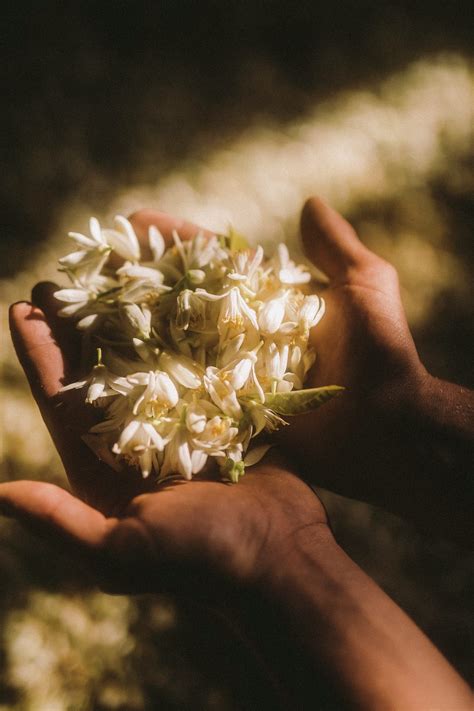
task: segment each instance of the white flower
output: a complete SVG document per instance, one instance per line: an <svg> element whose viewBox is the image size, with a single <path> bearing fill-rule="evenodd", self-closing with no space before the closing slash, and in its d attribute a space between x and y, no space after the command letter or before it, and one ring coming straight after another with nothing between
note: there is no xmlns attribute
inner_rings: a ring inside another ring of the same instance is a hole
<svg viewBox="0 0 474 711"><path fill-rule="evenodd" d="M104 235L99 222L95 217L91 217L89 222L90 236L88 236L75 232L69 232L68 236L75 240L81 248L88 251L96 250L103 252L109 252L110 248Z"/></svg>
<svg viewBox="0 0 474 711"><path fill-rule="evenodd" d="M309 295L304 298L303 303L300 309L298 316L299 323L302 325L304 332L316 326L324 316L325 310L325 303L323 299L316 295Z"/></svg>
<svg viewBox="0 0 474 711"><path fill-rule="evenodd" d="M123 279L123 281L132 280L137 280L144 281L149 284L160 290L168 290L169 286L163 289L163 275L159 270L152 268L131 263L132 262L125 262L125 264L116 271L117 275Z"/></svg>
<svg viewBox="0 0 474 711"><path fill-rule="evenodd" d="M233 270L228 273L227 277L232 280L240 283L240 287L244 290L247 295L254 295L258 288L258 269L262 262L264 255L263 248L259 245L253 254L251 250L245 250L237 252L232 258L232 262Z"/></svg>
<svg viewBox="0 0 474 711"><path fill-rule="evenodd" d="M118 440L113 446L112 451L117 454L123 457L132 464L137 464L140 468L144 478L148 477L153 469L157 470L159 467L157 452L163 451L165 444L164 440L151 423L138 419L133 419L127 425L122 432Z"/></svg>
<svg viewBox="0 0 474 711"><path fill-rule="evenodd" d="M88 305L90 301L92 301L96 298L96 294L90 289L78 286L77 288L62 289L55 292L54 295L57 300L67 303L68 305L59 310L58 313L61 316L72 316Z"/></svg>
<svg viewBox="0 0 474 711"><path fill-rule="evenodd" d="M80 233L70 232L69 236L76 242L80 249L60 259L59 262L63 269L73 274L76 279L80 279L85 284L91 284L96 280L108 259L111 248L107 243L97 219L93 217L89 221L90 233L90 237Z"/></svg>
<svg viewBox="0 0 474 711"><path fill-rule="evenodd" d="M151 320L152 314L150 309L144 305L140 307L136 304L124 304L121 308L121 314L125 324L131 334L135 337L145 340L150 337L151 329Z"/></svg>
<svg viewBox="0 0 474 711"><path fill-rule="evenodd" d="M104 266L108 259L109 252L96 251L90 250L81 250L72 253L60 259L59 261L64 270L81 277L82 280L88 283L94 282Z"/></svg>
<svg viewBox="0 0 474 711"><path fill-rule="evenodd" d="M165 450L164 459L160 474L165 477L171 474L181 474L185 479L189 480L192 478L192 474L197 472L202 464L202 457L195 455L193 460L193 453L190 447L188 434L184 427L178 426L174 433Z"/></svg>
<svg viewBox="0 0 474 711"><path fill-rule="evenodd" d="M186 409L185 421L187 429L194 435L202 433L206 426L207 420L207 414L205 408L198 403L191 403Z"/></svg>
<svg viewBox="0 0 474 711"><path fill-rule="evenodd" d="M264 428L270 431L274 431L287 424L287 422L274 412L260 403L251 402L248 406L248 409L254 428L253 436L257 436Z"/></svg>
<svg viewBox="0 0 474 711"><path fill-rule="evenodd" d="M238 391L245 387L251 377L254 366L257 361L257 355L253 352L244 352L233 361L227 364L226 368L221 371L221 377L224 377L230 384L235 391Z"/></svg>
<svg viewBox="0 0 474 711"><path fill-rule="evenodd" d="M239 392L239 397L248 398L259 401L261 403L265 403L265 394L256 372L256 367L257 363L252 363L248 379L242 388Z"/></svg>
<svg viewBox="0 0 474 711"><path fill-rule="evenodd" d="M181 385L186 388L191 389L199 388L202 384L202 369L196 363L182 355L174 354L170 355L169 353L163 352L160 357L159 361L160 367L170 375Z"/></svg>
<svg viewBox="0 0 474 711"><path fill-rule="evenodd" d="M193 238L183 243L176 230L173 230L172 236L177 250L182 260L182 268L184 275L191 270L198 269L211 265L215 260L220 261L226 258L227 254L221 247L216 236L206 237L200 232Z"/></svg>
<svg viewBox="0 0 474 711"><path fill-rule="evenodd" d="M106 380L106 368L102 365L95 365L90 377L86 379L68 384L60 389L60 392L66 392L75 389L81 389L88 386L88 389L85 401L88 403L92 403L100 397L104 397L108 395L116 395L113 390L108 391Z"/></svg>
<svg viewBox="0 0 474 711"><path fill-rule="evenodd" d="M140 259L140 248L138 240L132 225L127 219L122 216L116 216L115 221L118 229L103 229L102 234L105 238L112 249L121 257L125 260L136 262Z"/></svg>
<svg viewBox="0 0 474 711"><path fill-rule="evenodd" d="M94 314L89 314L80 319L77 323L77 329L84 331L92 329L93 326L96 325L99 318L99 313L92 313Z"/></svg>
<svg viewBox="0 0 474 711"><path fill-rule="evenodd" d="M250 307L242 296L238 287L233 287L228 291L219 295L215 295L208 292L203 289L197 289L195 293L203 299L210 301L221 301L220 309L217 321L217 329L222 342L226 342L240 333L245 333L253 341L258 340L256 336L258 329L258 324L255 311ZM248 347L254 347L254 343Z"/></svg>
<svg viewBox="0 0 474 711"><path fill-rule="evenodd" d="M285 293L280 296L263 303L258 316L258 323L262 332L266 334L273 334L279 330L284 318L287 298Z"/></svg>
<svg viewBox="0 0 474 711"><path fill-rule="evenodd" d="M68 263L73 264L77 263L78 258L75 259L72 255L86 254L91 255L95 253L103 254L104 253L108 254L111 249L106 240L102 232L99 221L93 217L89 220L90 237L76 232L69 232L68 236L74 240L80 248L80 250L59 260L60 264Z"/></svg>
<svg viewBox="0 0 474 711"><path fill-rule="evenodd" d="M282 380L287 370L289 350L289 345L285 342L278 344L272 341L266 341L260 352L263 360L265 372L266 376L272 380L278 381Z"/></svg>
<svg viewBox="0 0 474 711"><path fill-rule="evenodd" d="M235 359L237 355L243 348L244 342L246 337L246 333L241 333L224 342L222 349L218 355L217 364L220 367L227 366L229 362Z"/></svg>
<svg viewBox="0 0 474 711"><path fill-rule="evenodd" d="M311 280L311 276L307 270L303 266L297 265L290 259L288 249L285 244L282 243L278 245L276 257L275 258L276 263L277 275L281 283L285 285L294 285L307 283Z"/></svg>
<svg viewBox="0 0 474 711"><path fill-rule="evenodd" d="M230 382L233 388L237 391L245 387L248 381L254 364L256 360L256 357L251 358L249 353L249 356L242 359L236 363L234 368L230 370Z"/></svg>
<svg viewBox="0 0 474 711"><path fill-rule="evenodd" d="M238 428L233 425L231 418L227 417L215 416L207 422L202 432L193 438L193 444L197 447L205 451L212 456L218 456L228 448L238 434Z"/></svg>
<svg viewBox="0 0 474 711"><path fill-rule="evenodd" d="M63 317L66 317L78 315L82 312L89 311L86 315L92 315L89 309L94 308L93 314L104 310L106 304L98 301L101 294L114 286L115 282L109 278L94 272L78 270L74 272L68 272L73 285L69 288L57 290L54 294L55 298L66 303L68 305L59 310L58 314Z"/></svg>
<svg viewBox="0 0 474 711"><path fill-rule="evenodd" d="M122 301L134 302L145 301L150 294L154 299L158 295L171 290L171 288L163 283L164 277L162 273L156 269L126 262L116 273L120 280L122 287L120 297Z"/></svg>
<svg viewBox="0 0 474 711"><path fill-rule="evenodd" d="M176 405L180 399L175 385L167 373L160 371L151 371L147 373L137 373L126 378L131 385L145 386L144 390L136 400L132 410L134 415L141 414L154 418L159 418L163 413Z"/></svg>
<svg viewBox="0 0 474 711"><path fill-rule="evenodd" d="M59 392L66 392L75 389L80 389L88 386L87 394L85 399L86 403L91 404L95 403L98 399L117 395L118 394L127 395L130 389L124 379L111 373L103 363L99 362L93 368L89 377L85 379L72 383L61 388ZM100 362L101 356L98 357Z"/></svg>
<svg viewBox="0 0 474 711"><path fill-rule="evenodd" d="M206 367L205 374L203 380L207 391L211 399L224 413L233 417L238 420L241 416L242 412L235 390L231 384L227 373L219 370L215 367Z"/></svg>
<svg viewBox="0 0 474 711"><path fill-rule="evenodd" d="M258 325L255 311L248 306L237 287L233 287L224 297L219 315L218 328L221 337L226 339L237 332L251 328L258 330Z"/></svg>
<svg viewBox="0 0 474 711"><path fill-rule="evenodd" d="M176 325L179 329L186 330L200 331L206 329L206 303L201 293L196 293L189 289L183 289L176 298Z"/></svg>
<svg viewBox="0 0 474 711"><path fill-rule="evenodd" d="M165 241L161 233L156 226L152 225L149 228L148 234L149 246L153 256L153 263L158 264L162 257L165 251Z"/></svg>

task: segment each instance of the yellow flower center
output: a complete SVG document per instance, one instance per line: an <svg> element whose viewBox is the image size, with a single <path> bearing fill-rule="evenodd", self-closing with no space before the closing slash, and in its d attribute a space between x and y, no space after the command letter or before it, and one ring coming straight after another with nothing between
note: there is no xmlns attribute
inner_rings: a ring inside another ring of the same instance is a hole
<svg viewBox="0 0 474 711"><path fill-rule="evenodd" d="M225 430L225 425L222 421L219 423L214 424L211 428L211 434L213 437L217 437L223 434Z"/></svg>

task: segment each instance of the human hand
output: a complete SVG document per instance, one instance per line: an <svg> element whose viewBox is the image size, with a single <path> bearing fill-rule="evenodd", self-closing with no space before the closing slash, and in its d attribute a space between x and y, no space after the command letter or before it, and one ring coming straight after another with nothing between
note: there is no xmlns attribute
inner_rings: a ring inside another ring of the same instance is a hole
<svg viewBox="0 0 474 711"><path fill-rule="evenodd" d="M307 201L302 213L301 229L304 246L309 258L329 277L329 284L323 293L327 308L326 316L312 333L312 342L318 357L306 385L319 386L333 383L347 387L343 394L315 412L291 419L291 425L276 433L276 438L285 448L292 462L307 479L344 495L374 503L411 520L427 532L444 535L466 546L472 539L472 462L474 439L474 394L465 388L438 380L427 372L420 360L407 324L394 267L367 249L360 241L351 226L337 213L316 197Z"/></svg>
<svg viewBox="0 0 474 711"><path fill-rule="evenodd" d="M172 482L158 488L132 469L119 474L102 462L87 448L81 437L89 428L96 411L80 401L75 392L57 395L61 386L78 376L77 335L67 320L58 318L53 285L41 284L33 290L34 305L22 302L11 308L11 330L18 355L28 377L33 393L64 463L74 495L48 483L18 481L0 485L0 510L38 527L88 562L103 587L121 592L150 591L181 587L192 578L193 591L200 583L212 590L216 577L244 585L263 580L284 550L288 549L299 528L326 526L326 518L322 505L310 489L288 471L284 463L272 454L248 472L239 485L229 485L219 481ZM133 221L138 232L145 233L149 224L157 224L166 239L176 227L184 237L194 234L197 228L152 211L143 211L134 216Z"/></svg>
<svg viewBox="0 0 474 711"><path fill-rule="evenodd" d="M382 466L376 454L380 443L397 442L396 431L411 410L427 374L418 356L406 319L400 296L397 273L394 267L367 249L359 239L350 224L318 198L312 198L305 204L301 219L301 230L304 248L310 260L328 275L330 285L322 292L326 303L326 315L312 334L312 342L317 354L317 359L306 384L315 387L333 383L344 386L347 392L315 412L292 418L290 426L280 431L277 436L298 461L306 476L312 480L347 495L378 501L385 488L386 466Z"/></svg>
<svg viewBox="0 0 474 711"><path fill-rule="evenodd" d="M401 300L397 273L394 267L364 246L350 224L339 214L316 196L308 200L303 209L301 219L301 231L304 249L309 259L327 275L330 283L324 293L328 314L312 333L312 343L318 354L317 361L310 375L308 383L314 386L335 382L344 386L352 393L365 397L373 392L401 390L409 383L413 385L426 374L418 355L409 329Z"/></svg>

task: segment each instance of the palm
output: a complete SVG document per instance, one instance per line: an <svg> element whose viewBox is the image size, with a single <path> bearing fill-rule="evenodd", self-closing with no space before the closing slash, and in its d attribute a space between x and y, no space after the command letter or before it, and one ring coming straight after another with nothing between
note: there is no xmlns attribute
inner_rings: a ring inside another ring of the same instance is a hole
<svg viewBox="0 0 474 711"><path fill-rule="evenodd" d="M130 573L136 572L135 580L145 582L146 590L162 589L165 581L174 588L188 582L188 578L197 571L193 586L203 579L205 587L209 587L209 577L234 580L241 583L253 581L265 575L265 566L289 544L300 528L323 523L327 520L322 505L311 490L295 477L277 465L268 463L257 467L235 486L215 481L176 481L155 492L133 497L109 536L107 547L118 567L126 575L125 582L117 581L121 590L130 591ZM267 543L267 532L274 532L271 545Z"/></svg>

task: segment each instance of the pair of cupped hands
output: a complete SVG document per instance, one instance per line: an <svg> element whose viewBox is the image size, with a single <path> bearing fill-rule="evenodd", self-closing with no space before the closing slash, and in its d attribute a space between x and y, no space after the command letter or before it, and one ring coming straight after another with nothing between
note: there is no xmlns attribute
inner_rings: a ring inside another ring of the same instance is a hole
<svg viewBox="0 0 474 711"><path fill-rule="evenodd" d="M219 579L236 586L265 586L278 571L280 557L291 555L301 530L319 532L329 530L325 508L307 483L318 484L356 498L377 499L365 467L351 464L351 451L361 420L378 423L403 407L422 382L425 371L418 358L401 303L395 268L367 249L344 219L317 197L306 202L301 217L302 240L308 256L330 279L324 290L327 314L311 336L318 355L307 385L314 387L332 384L345 386L343 394L310 415L296 418L274 438L279 447L273 448L261 463L251 468L237 485L208 480L178 481L154 489L153 481L143 481L138 473L122 476L97 459L80 438L88 426L88 413L65 402L58 390L66 383L78 379L77 335L69 321L59 318L54 284L40 283L33 289L32 301L13 304L10 317L13 342L35 398L63 462L73 493L46 482L17 481L0 484L0 512L14 517L50 537L88 567L103 590L121 593L192 589L209 595L210 581ZM156 225L168 241L175 228L183 239L193 237L198 227L160 212L142 209L130 218L139 236L146 237L149 225ZM357 443L357 462L371 461L371 437Z"/></svg>

